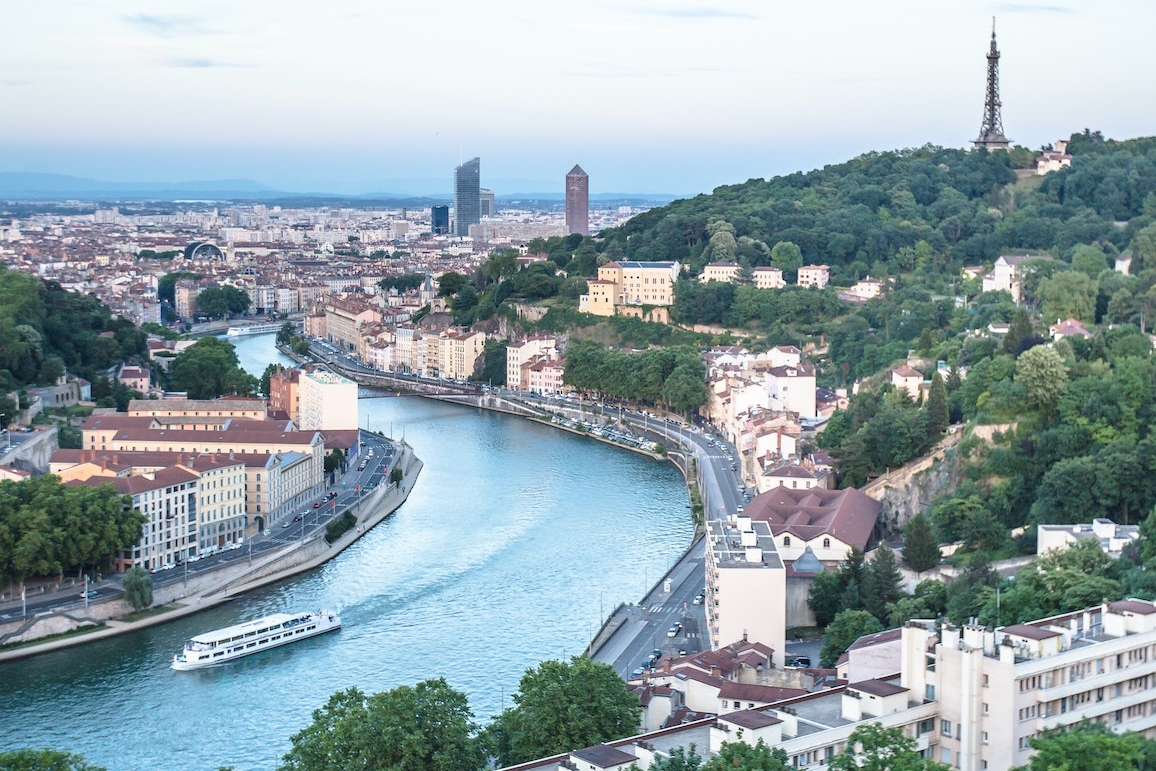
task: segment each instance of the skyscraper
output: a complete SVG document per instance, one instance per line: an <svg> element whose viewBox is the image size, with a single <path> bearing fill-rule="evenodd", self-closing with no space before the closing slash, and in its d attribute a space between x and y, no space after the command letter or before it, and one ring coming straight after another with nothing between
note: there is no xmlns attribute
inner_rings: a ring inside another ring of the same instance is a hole
<svg viewBox="0 0 1156 771"><path fill-rule="evenodd" d="M587 235L589 231L588 206L589 184L589 177L579 165L575 165L565 177L565 205L566 227L568 233Z"/></svg>
<svg viewBox="0 0 1156 771"><path fill-rule="evenodd" d="M454 176L454 204L455 208L454 223L454 236L468 237L470 225L477 224L480 220L480 158L476 157L455 168Z"/></svg>
<svg viewBox="0 0 1156 771"><path fill-rule="evenodd" d="M449 232L449 207L446 205L435 205L431 207L431 230L434 235L447 235Z"/></svg>
<svg viewBox="0 0 1156 771"><path fill-rule="evenodd" d="M999 92L998 70L1000 54L997 48L994 17L993 16L992 33L989 52L987 56L987 82L984 115L979 136L973 143L974 149L985 148L989 150L1008 149L1010 141L1003 133Z"/></svg>

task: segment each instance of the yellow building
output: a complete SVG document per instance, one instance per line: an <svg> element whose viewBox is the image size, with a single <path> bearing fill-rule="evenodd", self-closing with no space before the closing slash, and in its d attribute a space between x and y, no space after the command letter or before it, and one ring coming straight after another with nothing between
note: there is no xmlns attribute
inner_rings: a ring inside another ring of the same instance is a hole
<svg viewBox="0 0 1156 771"><path fill-rule="evenodd" d="M473 375L477 359L484 354L485 340L485 333L470 331L449 331L441 333L440 358L440 371L442 377L455 380L465 380Z"/></svg>
<svg viewBox="0 0 1156 771"><path fill-rule="evenodd" d="M668 306L674 303L674 285L679 275L680 267L678 262L657 262L620 261L608 263L598 268L598 278L588 280L588 293L580 297L579 310L599 316L613 316L619 306L636 305Z"/></svg>

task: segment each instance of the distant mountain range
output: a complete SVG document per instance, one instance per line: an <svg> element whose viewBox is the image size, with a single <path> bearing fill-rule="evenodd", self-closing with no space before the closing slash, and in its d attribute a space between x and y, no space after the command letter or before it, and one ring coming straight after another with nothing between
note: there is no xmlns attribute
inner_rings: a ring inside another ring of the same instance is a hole
<svg viewBox="0 0 1156 771"><path fill-rule="evenodd" d="M452 203L449 196L430 196L383 192L358 195L318 192L299 192L278 190L247 179L234 179L175 182L113 182L49 173L0 172L0 199L27 201L52 201L71 200L94 201L162 201L196 200L215 201L256 200L271 202L292 202L297 205L321 204L344 201L366 204L421 207L439 203ZM601 193L590 195L590 201L608 205L661 205L674 200L677 196L653 194ZM504 194L495 197L501 202L521 202L538 204L561 203L565 196L560 192Z"/></svg>

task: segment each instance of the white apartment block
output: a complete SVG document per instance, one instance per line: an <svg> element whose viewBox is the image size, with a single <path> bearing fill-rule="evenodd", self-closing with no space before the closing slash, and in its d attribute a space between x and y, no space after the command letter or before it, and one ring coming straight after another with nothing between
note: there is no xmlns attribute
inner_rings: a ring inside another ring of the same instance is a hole
<svg viewBox="0 0 1156 771"><path fill-rule="evenodd" d="M778 289L786 286L782 271L780 268L760 266L753 269L752 273L754 281L754 286L758 289Z"/></svg>
<svg viewBox="0 0 1156 771"><path fill-rule="evenodd" d="M358 387L356 382L327 370L302 371L298 386L301 409L301 431L330 430L356 430L358 426Z"/></svg>
<svg viewBox="0 0 1156 771"><path fill-rule="evenodd" d="M474 374L475 365L479 357L483 355L485 347L485 334L481 332L467 331L447 331L440 334L440 354L439 369L442 377L455 380L466 380Z"/></svg>
<svg viewBox="0 0 1156 771"><path fill-rule="evenodd" d="M739 273L740 267L738 263L732 262L714 262L704 266L703 272L700 276L700 283L707 283L713 281L728 283L734 282Z"/></svg>
<svg viewBox="0 0 1156 771"><path fill-rule="evenodd" d="M817 415L816 404L816 381L813 368L806 365L773 367L767 371L765 385L769 400L767 405L771 410L794 412L801 418L812 418Z"/></svg>
<svg viewBox="0 0 1156 771"><path fill-rule="evenodd" d="M136 565L151 571L179 563L197 550L197 475L181 467L170 467L153 472L128 476L107 477L93 476L82 482L69 483L90 486L110 484L123 494L131 496L133 507L145 516L141 540L135 545L114 557L115 568L120 572Z"/></svg>
<svg viewBox="0 0 1156 771"><path fill-rule="evenodd" d="M774 649L774 666L783 666L785 659L786 627L786 571L777 551L774 538L769 525L740 515L724 520L708 518L706 560L706 615L712 649L742 639L760 640Z"/></svg>
<svg viewBox="0 0 1156 771"><path fill-rule="evenodd" d="M807 265L799 268L798 273L797 284L802 287L813 287L821 289L828 285L830 277L830 270L828 265Z"/></svg>
<svg viewBox="0 0 1156 771"><path fill-rule="evenodd" d="M512 390L526 390L526 384L522 382L522 366L537 357L556 350L557 342L556 338L552 336L532 336L523 341L508 344L506 350L506 387Z"/></svg>

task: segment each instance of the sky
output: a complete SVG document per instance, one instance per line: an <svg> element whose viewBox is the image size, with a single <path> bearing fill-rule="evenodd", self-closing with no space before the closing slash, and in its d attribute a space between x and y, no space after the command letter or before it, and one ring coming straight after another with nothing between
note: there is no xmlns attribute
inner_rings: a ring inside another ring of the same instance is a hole
<svg viewBox="0 0 1156 771"><path fill-rule="evenodd" d="M1005 134L1032 149L1088 127L1118 139L1156 134L1156 80L1149 54L1156 7L1151 0L1046 0L994 4L977 0L717 0L641 0L558 2L535 0L229 0L51 0L8 3L0 29L0 172L47 172L121 182L248 179L276 189L301 192L451 194L453 168L463 159L481 157L482 185L502 194L562 191L564 174L577 162L590 176L590 192L697 194L724 185L842 162L864 152L925 145L966 147L980 129L992 19L996 17Z"/></svg>

